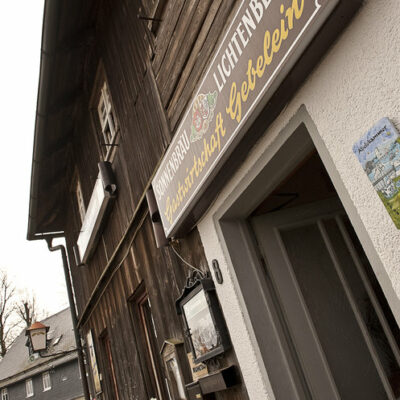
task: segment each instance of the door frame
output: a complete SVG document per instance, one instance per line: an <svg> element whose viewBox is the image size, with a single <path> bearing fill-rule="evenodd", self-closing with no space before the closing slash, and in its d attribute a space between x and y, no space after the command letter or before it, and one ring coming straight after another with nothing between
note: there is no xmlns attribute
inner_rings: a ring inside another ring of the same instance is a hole
<svg viewBox="0 0 400 400"><path fill-rule="evenodd" d="M283 365L289 365L293 361L285 359L283 348L285 344L279 338L282 333L276 323L279 318L274 307L274 299L268 295L270 283L266 281L261 272L263 268L253 234L247 220L253 210L290 172L300 162L312 151L316 149L328 173L338 195L360 241L397 321L400 326L400 303L393 289L391 281L367 232L354 204L312 119L303 105L285 127L236 184L212 215L215 228L239 302L256 356L270 396L275 397L268 383L273 381L273 373L285 374L281 369L267 371L266 360L276 359ZM261 312L267 316L266 321L262 321L259 317ZM266 336L271 340L266 343ZM294 383L292 389L296 391ZM301 386L301 382L296 383Z"/></svg>
<svg viewBox="0 0 400 400"><path fill-rule="evenodd" d="M354 244L345 225L344 218L346 214L338 198L334 197L251 217L250 222L263 258L267 264L266 268L278 288L280 306L285 309L285 313L288 323L292 325L290 329L291 335L296 336L299 344L302 349L302 366L308 370L307 376L316 398L333 399L340 400L340 395L324 350L321 345L320 339L315 326L316 321L310 313L291 258L285 247L284 241L281 234L287 230L297 229L303 227L315 227L320 235L322 245L331 258L331 271L337 276L338 282L345 296L351 314L362 338L367 356L375 367L376 373L388 399L394 399L390 383L377 352L377 346L372 339L372 332L368 330L367 323L364 319L360 310L360 306L355 299L355 293L344 271L344 261L337 254L333 240L328 233L327 220L334 221L343 240L343 244L349 249L348 254L354 269L363 283L372 305L375 299L374 309L381 323L383 331L391 346L394 356L399 363L399 349L379 301L366 272L362 267L360 256L355 249ZM353 256L350 246L353 250Z"/></svg>

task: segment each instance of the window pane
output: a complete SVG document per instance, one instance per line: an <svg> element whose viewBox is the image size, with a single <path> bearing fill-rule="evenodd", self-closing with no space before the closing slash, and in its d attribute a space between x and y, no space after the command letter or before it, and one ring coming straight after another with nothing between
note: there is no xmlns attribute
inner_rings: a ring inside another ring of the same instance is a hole
<svg viewBox="0 0 400 400"><path fill-rule="evenodd" d="M79 213L81 218L81 222L83 222L85 215L86 211L84 202L82 190L81 185L79 179L77 180L76 189L76 196Z"/></svg>
<svg viewBox="0 0 400 400"><path fill-rule="evenodd" d="M49 372L47 372L43 374L43 390L47 390L51 389L51 383L50 376Z"/></svg>
<svg viewBox="0 0 400 400"><path fill-rule="evenodd" d="M9 399L8 394L8 389L6 388L4 389L3 389L1 393L2 393L2 400L7 400Z"/></svg>
<svg viewBox="0 0 400 400"><path fill-rule="evenodd" d="M111 144L113 137L111 132L109 128L109 125L107 124L103 132L105 143L103 144L107 145ZM107 149L111 147L112 146L106 146Z"/></svg>
<svg viewBox="0 0 400 400"><path fill-rule="evenodd" d="M33 396L34 395L33 388L33 384L31 379L30 379L26 381L26 393L27 397Z"/></svg>
<svg viewBox="0 0 400 400"><path fill-rule="evenodd" d="M105 109L104 99L102 95L100 97L98 108L98 114L101 127L105 126L104 125L106 113L106 107Z"/></svg>

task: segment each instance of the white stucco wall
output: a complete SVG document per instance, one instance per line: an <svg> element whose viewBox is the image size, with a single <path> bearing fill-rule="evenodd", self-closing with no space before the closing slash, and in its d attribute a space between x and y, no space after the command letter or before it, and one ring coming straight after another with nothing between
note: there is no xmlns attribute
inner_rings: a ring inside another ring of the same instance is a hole
<svg viewBox="0 0 400 400"><path fill-rule="evenodd" d="M218 260L224 277L224 283L216 287L250 398L260 400L273 398L251 329L246 323L247 317L229 260L224 252L213 221L214 215L237 185L257 161L268 149L298 110L304 104L316 128L316 132L310 132L327 166L339 194L382 286L398 322L400 321L400 232L395 226L362 168L352 151L353 144L367 132L380 118L387 117L400 129L400 0L368 0L364 5L349 26L284 111L268 130L247 158L245 162L227 184L212 207L199 223L198 227L209 264L213 258Z"/></svg>

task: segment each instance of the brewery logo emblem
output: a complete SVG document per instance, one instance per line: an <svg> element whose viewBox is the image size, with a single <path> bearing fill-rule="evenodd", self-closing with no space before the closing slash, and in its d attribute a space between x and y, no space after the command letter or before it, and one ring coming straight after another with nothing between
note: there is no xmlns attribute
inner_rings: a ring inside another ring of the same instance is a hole
<svg viewBox="0 0 400 400"><path fill-rule="evenodd" d="M193 103L192 114L192 119L190 140L192 143L201 139L205 132L206 133L213 118L214 114L214 110L216 106L217 96L217 90L212 93L204 94L200 93L195 99Z"/></svg>

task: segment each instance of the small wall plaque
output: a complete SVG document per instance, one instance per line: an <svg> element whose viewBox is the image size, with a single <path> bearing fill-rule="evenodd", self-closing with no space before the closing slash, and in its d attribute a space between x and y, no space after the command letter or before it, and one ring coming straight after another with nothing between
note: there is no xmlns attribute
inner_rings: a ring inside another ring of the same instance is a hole
<svg viewBox="0 0 400 400"><path fill-rule="evenodd" d="M208 375L208 370L207 366L203 363L199 363L195 364L193 359L193 355L190 351L187 355L189 363L191 369L192 377L193 381L197 381L201 378L207 375Z"/></svg>
<svg viewBox="0 0 400 400"><path fill-rule="evenodd" d="M388 118L383 118L373 127L358 141L353 146L353 151L357 157L369 179L377 192L387 211L398 229L400 229L400 135Z"/></svg>

